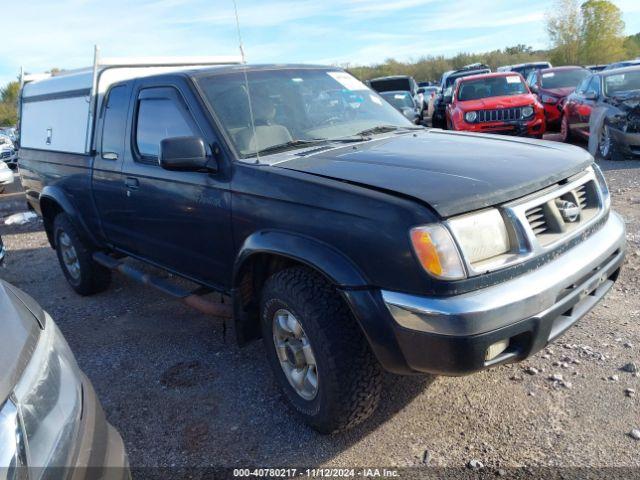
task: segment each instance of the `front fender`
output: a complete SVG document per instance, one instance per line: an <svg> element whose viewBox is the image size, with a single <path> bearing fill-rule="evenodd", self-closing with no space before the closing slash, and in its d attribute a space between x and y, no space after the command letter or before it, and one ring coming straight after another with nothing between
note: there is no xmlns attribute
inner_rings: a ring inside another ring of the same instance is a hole
<svg viewBox="0 0 640 480"><path fill-rule="evenodd" d="M357 287L362 287L370 285L364 275L350 259L333 247L310 237L283 231L266 230L256 232L246 238L241 247L235 261L233 273L233 286L237 286L243 268L254 254L271 254L283 256L307 265L323 274L335 285L342 288Z"/></svg>
<svg viewBox="0 0 640 480"><path fill-rule="evenodd" d="M51 246L55 249L55 243L53 237L53 222L56 215L62 212L66 213L73 225L77 228L79 233L96 246L98 243L97 239L88 227L71 200L64 190L55 186L49 185L44 187L39 197L39 204L45 227L46 232Z"/></svg>

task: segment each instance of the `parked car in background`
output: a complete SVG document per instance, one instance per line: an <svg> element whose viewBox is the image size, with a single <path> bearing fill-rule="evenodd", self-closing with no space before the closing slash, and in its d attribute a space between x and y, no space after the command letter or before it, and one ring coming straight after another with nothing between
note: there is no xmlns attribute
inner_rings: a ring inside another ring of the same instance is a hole
<svg viewBox="0 0 640 480"><path fill-rule="evenodd" d="M632 66L640 66L640 59L632 59L634 60L629 60L616 62L609 64L604 67L604 70L609 70L627 67Z"/></svg>
<svg viewBox="0 0 640 480"><path fill-rule="evenodd" d="M405 91L387 91L378 93L383 98L414 124L419 124L422 118L421 114L422 110L422 106L417 103L411 92Z"/></svg>
<svg viewBox="0 0 640 480"><path fill-rule="evenodd" d="M6 187L11 184L14 180L14 176L13 172L7 164L3 162L0 162L0 193L4 192Z"/></svg>
<svg viewBox="0 0 640 480"><path fill-rule="evenodd" d="M593 135L591 140L597 149L597 153L603 158L616 160L631 156L640 156L640 65L618 69L604 70L586 78L568 98L565 105L561 129L563 140L568 141L573 134L587 139Z"/></svg>
<svg viewBox="0 0 640 480"><path fill-rule="evenodd" d="M431 118L433 114L434 105L434 101L436 96L439 91L439 87L436 85L429 86L420 86L418 92L423 95L423 114L424 118Z"/></svg>
<svg viewBox="0 0 640 480"><path fill-rule="evenodd" d="M17 142L17 132L15 128L16 127L0 127L0 135L4 135L8 137L15 143Z"/></svg>
<svg viewBox="0 0 640 480"><path fill-rule="evenodd" d="M413 77L405 75L395 75L397 76L380 77L369 80L369 86L378 93L396 91L409 91L414 100L415 104L421 107L420 114L420 121L423 117L424 103L423 94L418 91L419 88L417 83Z"/></svg>
<svg viewBox="0 0 640 480"><path fill-rule="evenodd" d="M534 71L529 74L527 81L531 91L536 94L540 102L544 105L547 130L556 130L560 128L562 111L566 97L571 94L584 78L590 74L589 70L578 66L565 66L563 67L556 67Z"/></svg>
<svg viewBox="0 0 640 480"><path fill-rule="evenodd" d="M541 138L545 130L545 121L544 108L537 99L530 91L521 75L513 72L500 72L463 77L455 81L451 102L447 107L447 129L470 131L481 133L496 133Z"/></svg>
<svg viewBox="0 0 640 480"><path fill-rule="evenodd" d="M451 102L452 88L456 80L463 77L472 75L490 73L491 69L487 66L479 63L475 63L466 66L458 70L448 71L443 74L440 83L440 90L434 100L434 108L432 118L432 126L436 128L441 128L446 129L446 111L447 105Z"/></svg>
<svg viewBox="0 0 640 480"><path fill-rule="evenodd" d="M17 149L13 141L8 136L0 134L0 161L6 163L9 167L13 168L17 165L17 161L18 155Z"/></svg>
<svg viewBox="0 0 640 480"><path fill-rule="evenodd" d="M503 66L497 68L497 72L515 72L520 74L526 79L531 72L552 67L551 63L546 61L541 61L539 62L532 62L513 65Z"/></svg>
<svg viewBox="0 0 640 480"><path fill-rule="evenodd" d="M22 97L27 108L21 118L21 172L27 199L43 219L45 231L70 287L85 296L108 288L113 268L183 299L196 295L122 262L127 254L232 297L234 330L241 346L261 337L273 372L291 408L313 427L325 433L350 428L371 416L384 392L382 369L399 374L431 373L458 376L526 358L554 340L590 310L614 284L625 255L624 221L612 210L604 176L584 149L559 143L417 128L364 84L337 67L272 65L236 65L180 69L160 74L126 64L110 78L99 66L25 84ZM48 142L36 126L44 125L77 133L62 139L54 134ZM91 111L105 112L96 118L95 132L80 130ZM346 89L355 101L341 103L325 93ZM87 105L85 87L97 84L102 95Z"/></svg>
<svg viewBox="0 0 640 480"><path fill-rule="evenodd" d="M593 65L587 65L583 67L593 72L596 72L601 71L606 68L607 65L605 64L597 64Z"/></svg>
<svg viewBox="0 0 640 480"><path fill-rule="evenodd" d="M91 383L78 367L74 356L54 321L30 296L0 279L0 410L0 476L4 479L24 479L31 478L126 479L130 477L127 457L122 439L117 431L108 423Z"/></svg>

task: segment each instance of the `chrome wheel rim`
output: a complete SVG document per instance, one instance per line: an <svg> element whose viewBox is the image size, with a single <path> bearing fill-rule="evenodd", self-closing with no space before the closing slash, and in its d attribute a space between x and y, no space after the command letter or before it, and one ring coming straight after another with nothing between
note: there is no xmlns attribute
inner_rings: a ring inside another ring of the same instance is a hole
<svg viewBox="0 0 640 480"><path fill-rule="evenodd" d="M606 124L601 131L600 140L600 153L603 158L607 158L610 152L611 146L611 138L609 128Z"/></svg>
<svg viewBox="0 0 640 480"><path fill-rule="evenodd" d="M66 269L70 276L75 280L80 280L80 263L75 249L71 242L70 237L63 231L58 235L58 240L63 261Z"/></svg>
<svg viewBox="0 0 640 480"><path fill-rule="evenodd" d="M301 325L292 313L285 309L280 309L273 315L273 338L277 356L283 371L289 383L299 396L306 400L312 400L316 397L318 390L318 372L315 357L308 338Z"/></svg>

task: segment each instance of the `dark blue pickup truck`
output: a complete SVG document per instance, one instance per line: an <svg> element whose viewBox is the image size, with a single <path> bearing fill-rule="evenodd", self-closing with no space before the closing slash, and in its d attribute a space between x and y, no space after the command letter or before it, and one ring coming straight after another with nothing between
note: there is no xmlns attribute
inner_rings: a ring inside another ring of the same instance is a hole
<svg viewBox="0 0 640 480"><path fill-rule="evenodd" d="M559 143L442 131L414 126L375 93L339 68L308 66L235 66L179 70L112 83L97 106L89 152L82 154L21 146L20 171L28 200L43 217L46 233L70 285L83 296L107 289L113 267L131 273L120 260L128 255L232 297L235 330L241 344L262 337L276 376L294 409L319 431L329 432L350 427L371 415L381 394L381 371L460 375L523 359L541 349L586 314L614 284L623 261L626 237L622 219L610 209L609 193L602 174L587 151ZM55 93L23 97L23 108L35 108L38 102L56 101ZM61 134L49 128L41 133L52 146Z"/></svg>

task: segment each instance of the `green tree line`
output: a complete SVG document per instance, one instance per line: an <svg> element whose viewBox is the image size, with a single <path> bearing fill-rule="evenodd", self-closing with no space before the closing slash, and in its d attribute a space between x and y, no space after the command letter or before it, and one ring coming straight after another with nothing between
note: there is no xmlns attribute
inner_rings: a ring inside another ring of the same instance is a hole
<svg viewBox="0 0 640 480"><path fill-rule="evenodd" d="M460 53L452 57L438 56L424 56L415 61L402 62L395 59L389 59L380 64L369 66L342 65L362 81L381 76L401 74L411 75L418 80L437 80L445 71L459 68L470 63L481 62L495 70L498 66L544 60L549 60L555 65L574 65L605 64L627 58L634 58L640 56L640 33L625 37L621 11L609 0L588 0L580 3L576 0L556 0L553 6L546 14L545 23L551 48L547 50L534 50L528 46L520 44L502 49L477 54ZM18 82L12 81L0 90L0 126L15 125L17 121Z"/></svg>

